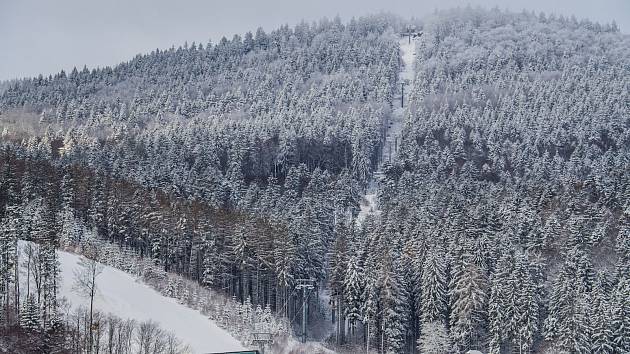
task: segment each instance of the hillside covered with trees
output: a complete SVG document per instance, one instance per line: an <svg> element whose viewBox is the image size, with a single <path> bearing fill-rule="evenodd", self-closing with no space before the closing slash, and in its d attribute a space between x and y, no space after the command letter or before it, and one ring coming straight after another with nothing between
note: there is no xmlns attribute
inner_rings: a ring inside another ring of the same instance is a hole
<svg viewBox="0 0 630 354"><path fill-rule="evenodd" d="M387 14L343 21L336 19L246 34L214 43L185 45L138 56L117 66L24 79L0 85L0 298L5 337L18 332L40 338L32 343L87 352L94 350L58 318L56 247L81 244L88 229L104 241L121 246L133 258L148 259L163 272L177 274L253 308L260 307L291 323L296 334L302 317L302 292L295 289L298 279L314 279L317 288L309 298L308 326L325 328L330 320L320 312L334 309L335 330L318 338L341 352L364 352L366 347L385 353L458 353L473 349L494 353L629 353L630 349L630 38L615 27L572 18L468 8L439 12L428 18L410 22ZM411 98L405 105L403 134L394 162L384 163L381 158L400 83L399 34L411 25L418 29ZM364 189L377 183L379 211L360 223L355 222ZM18 261L18 239L40 243L37 267L24 271ZM22 276L37 277L36 296L27 296L17 285ZM380 165L385 174L381 179L373 175ZM329 293L334 306L318 298Z"/></svg>

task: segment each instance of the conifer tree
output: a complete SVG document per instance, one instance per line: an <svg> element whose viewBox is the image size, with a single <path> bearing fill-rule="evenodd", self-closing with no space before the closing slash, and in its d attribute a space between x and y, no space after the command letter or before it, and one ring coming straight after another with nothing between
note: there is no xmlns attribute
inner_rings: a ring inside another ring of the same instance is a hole
<svg viewBox="0 0 630 354"><path fill-rule="evenodd" d="M35 299L35 295L31 293L23 304L22 312L21 310L20 315L20 327L33 331L39 331L41 327L41 322L39 309Z"/></svg>
<svg viewBox="0 0 630 354"><path fill-rule="evenodd" d="M477 349L482 349L485 336L484 331L487 314L487 297L486 293L487 289L487 281L483 272L478 265L471 261L471 255L464 255L459 272L455 273L453 277L450 293L451 304L450 333L454 343L460 350Z"/></svg>
<svg viewBox="0 0 630 354"><path fill-rule="evenodd" d="M346 274L343 284L344 294L345 315L350 324L350 336L354 338L356 331L356 326L358 321L362 318L361 313L361 299L363 292L363 273L358 262L358 257L352 253L348 260Z"/></svg>

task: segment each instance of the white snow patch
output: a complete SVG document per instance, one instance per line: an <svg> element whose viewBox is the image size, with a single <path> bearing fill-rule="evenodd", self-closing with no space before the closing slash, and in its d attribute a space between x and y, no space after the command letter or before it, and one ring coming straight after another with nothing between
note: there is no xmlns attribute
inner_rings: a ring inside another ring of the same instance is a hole
<svg viewBox="0 0 630 354"><path fill-rule="evenodd" d="M399 74L399 82L406 82L404 92L399 92L394 101L394 107L391 118L386 131L386 137L382 151L381 162L377 170L373 175L366 192L360 204L360 210L356 220L356 225L361 225L365 220L368 215L378 215L377 192L377 179L383 175L383 164L386 162L390 163L394 161L401 141L404 112L409 99L415 73L414 68L416 45L416 39L410 40L406 37L399 40L400 54L403 64L401 72ZM401 95L404 94L403 105L401 107Z"/></svg>
<svg viewBox="0 0 630 354"><path fill-rule="evenodd" d="M404 65L403 69L399 75L401 81L405 80L409 80L410 83L414 80L414 60L416 44L416 40L412 38L410 44L408 38L401 38L399 41L401 55Z"/></svg>
<svg viewBox="0 0 630 354"><path fill-rule="evenodd" d="M368 193L363 196L363 199L360 203L360 210L356 221L359 225L364 222L367 216L372 214L377 213L377 197L376 193Z"/></svg>
<svg viewBox="0 0 630 354"><path fill-rule="evenodd" d="M274 353L283 354L300 354L304 353L315 354L336 354L336 352L325 347L321 343L317 342L313 342L309 341L305 343L301 343L294 338L286 338L280 341L272 346Z"/></svg>
<svg viewBox="0 0 630 354"><path fill-rule="evenodd" d="M243 346L228 333L198 311L189 308L179 303L174 299L163 296L127 273L112 267L104 266L103 271L97 278L98 293L94 301L94 307L101 312L113 314L124 319L130 318L140 322L152 320L158 323L162 329L172 332L195 353L219 352L245 350ZM81 256L57 250L60 266L61 275L59 290L59 295L67 298L73 308L81 306L89 307L89 299L78 295L73 289L74 281L74 270L79 268L78 263ZM20 249L26 242L20 241Z"/></svg>

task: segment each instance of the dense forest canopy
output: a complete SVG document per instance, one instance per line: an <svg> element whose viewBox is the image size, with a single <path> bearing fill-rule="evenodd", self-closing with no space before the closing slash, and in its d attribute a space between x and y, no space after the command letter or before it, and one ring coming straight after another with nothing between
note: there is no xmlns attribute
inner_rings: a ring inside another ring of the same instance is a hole
<svg viewBox="0 0 630 354"><path fill-rule="evenodd" d="M396 318L401 327L420 331L420 347L429 352L438 339L460 351L471 348L498 353L515 351L626 352L627 336L630 216L630 183L629 38L609 27L531 14L508 14L495 11L453 11L440 14L436 22L428 23L417 51L416 80L398 163L390 169L380 197L383 215L368 236L362 252L367 261L366 273L373 276L378 290L381 262L369 263L374 244L395 245L376 253L387 254L393 268L406 270L398 281L400 308ZM435 338L446 332L449 337Z"/></svg>
<svg viewBox="0 0 630 354"><path fill-rule="evenodd" d="M399 33L413 23L386 14L342 22L337 19L246 34L204 45L194 44L145 54L112 68L77 70L11 82L0 92L2 241L1 264L2 317L8 326L15 323L20 311L15 257L18 238L42 243L41 326L49 331L55 312L55 246L81 242L84 228L95 229L99 237L129 248L169 272L178 273L240 301L263 306L298 322L301 316L301 293L295 291L296 279L309 278L331 293L337 307L336 348L357 348L367 343L385 353L444 353L476 349L493 353L530 352L624 353L630 350L630 39L615 27L569 18L468 8L441 12L413 24L421 34L416 40L415 71L397 159L384 165L385 175L379 183L379 213L359 224L354 222L363 189L374 182L400 83ZM310 322L326 321L313 310L309 311Z"/></svg>

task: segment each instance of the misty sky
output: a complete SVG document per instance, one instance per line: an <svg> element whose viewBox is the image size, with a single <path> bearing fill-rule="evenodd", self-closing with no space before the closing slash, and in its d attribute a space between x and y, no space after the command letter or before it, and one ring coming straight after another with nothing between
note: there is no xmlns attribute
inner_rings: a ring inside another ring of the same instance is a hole
<svg viewBox="0 0 630 354"><path fill-rule="evenodd" d="M616 20L623 33L630 33L630 0L381 0L220 0L51 0L0 0L0 80L51 73L64 69L112 65L131 58L136 54L193 41L205 43L210 39L215 43L224 35L230 39L235 32L240 34L261 27L270 30L282 24L294 25L303 19L308 21L339 15L343 20L369 13L388 11L406 16L422 17L437 8L448 8L465 5L506 8L516 11L525 9L587 18L604 23Z"/></svg>

